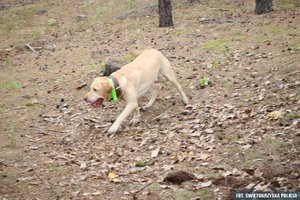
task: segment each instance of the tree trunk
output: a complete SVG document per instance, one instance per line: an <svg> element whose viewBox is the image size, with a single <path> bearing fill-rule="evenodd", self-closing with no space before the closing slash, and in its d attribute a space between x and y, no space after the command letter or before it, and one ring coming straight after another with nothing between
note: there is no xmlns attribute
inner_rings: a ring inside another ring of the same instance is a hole
<svg viewBox="0 0 300 200"><path fill-rule="evenodd" d="M172 1L170 0L158 0L159 16L159 27L168 27L173 26L172 11Z"/></svg>
<svg viewBox="0 0 300 200"><path fill-rule="evenodd" d="M262 14L267 13L273 11L272 6L272 0L255 0L256 5L255 9L255 13L258 14Z"/></svg>

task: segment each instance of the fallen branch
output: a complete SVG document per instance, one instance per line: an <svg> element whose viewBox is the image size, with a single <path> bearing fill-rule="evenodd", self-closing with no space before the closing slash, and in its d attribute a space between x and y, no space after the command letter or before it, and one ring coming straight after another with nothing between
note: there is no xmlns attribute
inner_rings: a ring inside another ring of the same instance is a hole
<svg viewBox="0 0 300 200"><path fill-rule="evenodd" d="M293 75L299 73L300 73L300 70L292 72L291 72L287 74L286 74L284 78L289 77L287 76Z"/></svg>
<svg viewBox="0 0 300 200"><path fill-rule="evenodd" d="M95 123L100 123L100 121L94 118L86 117L82 118L87 121L89 121Z"/></svg>
<svg viewBox="0 0 300 200"><path fill-rule="evenodd" d="M169 111L168 109L167 111L166 111L153 119L153 120L157 121L156 120L160 119L166 115Z"/></svg>

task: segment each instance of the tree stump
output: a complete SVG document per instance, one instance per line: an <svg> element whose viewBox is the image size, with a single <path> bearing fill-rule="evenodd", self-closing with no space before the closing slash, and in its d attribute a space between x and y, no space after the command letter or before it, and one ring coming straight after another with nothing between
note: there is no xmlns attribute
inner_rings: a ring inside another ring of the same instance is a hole
<svg viewBox="0 0 300 200"><path fill-rule="evenodd" d="M159 27L168 27L173 26L172 11L172 1L170 0L158 0L159 16Z"/></svg>
<svg viewBox="0 0 300 200"><path fill-rule="evenodd" d="M273 11L272 6L272 0L257 0L255 1L256 5L255 10L255 14L263 14Z"/></svg>
<svg viewBox="0 0 300 200"><path fill-rule="evenodd" d="M114 72L120 69L120 65L119 62L118 62L114 60L111 60L106 63L105 64L104 73L103 71L103 76L109 76Z"/></svg>

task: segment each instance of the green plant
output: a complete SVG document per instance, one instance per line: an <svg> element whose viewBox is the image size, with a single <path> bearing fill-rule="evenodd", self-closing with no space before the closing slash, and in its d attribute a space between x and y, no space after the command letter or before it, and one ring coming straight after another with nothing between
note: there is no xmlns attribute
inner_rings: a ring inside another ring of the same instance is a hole
<svg viewBox="0 0 300 200"><path fill-rule="evenodd" d="M213 83L212 82L208 77L204 77L200 79L199 78L199 82L200 86L205 87Z"/></svg>
<svg viewBox="0 0 300 200"><path fill-rule="evenodd" d="M49 18L47 22L49 26L53 26L57 25L57 20L51 18L50 20Z"/></svg>
<svg viewBox="0 0 300 200"><path fill-rule="evenodd" d="M99 7L97 7L96 10L96 19L100 18L102 15L102 9Z"/></svg>
<svg viewBox="0 0 300 200"><path fill-rule="evenodd" d="M64 77L60 76L56 78L56 82L57 81L61 82L64 81Z"/></svg>
<svg viewBox="0 0 300 200"><path fill-rule="evenodd" d="M21 85L19 81L15 81L11 83L13 84L10 86L14 89L20 89L21 87Z"/></svg>
<svg viewBox="0 0 300 200"><path fill-rule="evenodd" d="M145 167L146 166L145 162L141 161L137 161L139 162L136 162L135 167Z"/></svg>

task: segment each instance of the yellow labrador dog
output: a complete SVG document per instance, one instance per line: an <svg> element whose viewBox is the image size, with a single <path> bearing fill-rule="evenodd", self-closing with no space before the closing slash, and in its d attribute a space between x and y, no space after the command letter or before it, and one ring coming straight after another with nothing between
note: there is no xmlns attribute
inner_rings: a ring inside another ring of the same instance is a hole
<svg viewBox="0 0 300 200"><path fill-rule="evenodd" d="M84 100L90 103L95 107L99 107L104 100L110 101L120 99L126 101L126 107L113 124L108 131L108 134L115 134L123 120L127 118L130 114L134 112L134 116L130 123L136 124L140 118L140 113L138 105L138 98L143 95L148 91L150 92L150 98L147 104L142 109L146 109L152 106L157 96L157 92L153 87L153 83L158 80L160 74L167 78L178 90L180 93L184 104L188 104L188 99L181 87L177 81L168 59L155 49L149 49L140 54L134 61L124 66L118 70L112 73L110 77L101 77L95 78L90 87L90 91L85 95Z"/></svg>

